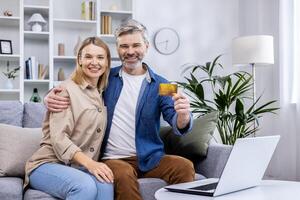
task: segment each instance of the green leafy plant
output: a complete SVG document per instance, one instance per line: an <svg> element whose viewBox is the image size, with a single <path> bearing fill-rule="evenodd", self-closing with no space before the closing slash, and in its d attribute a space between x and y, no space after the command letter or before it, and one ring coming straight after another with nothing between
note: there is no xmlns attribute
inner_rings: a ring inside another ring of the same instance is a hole
<svg viewBox="0 0 300 200"><path fill-rule="evenodd" d="M20 67L17 67L11 70L9 68L9 62L7 62L7 72L1 72L9 79L15 79L18 75L17 73L20 69Z"/></svg>
<svg viewBox="0 0 300 200"><path fill-rule="evenodd" d="M204 65L193 65L187 66L182 73L189 71L189 77L184 77L187 82L176 82L183 88L187 95L191 97L191 104L192 111L197 117L216 110L219 112L219 117L217 125L217 128L223 143L233 145L237 138L242 138L253 134L259 129L259 123L258 119L261 118L264 113L273 113L280 108L275 107L271 107L277 100L270 101L259 106L257 106L261 98L261 95L254 103L251 93L253 86L253 80L252 75L244 71L240 71L223 76L215 74L215 68L224 68L218 61L221 56L219 54L212 62L208 62Z"/></svg>

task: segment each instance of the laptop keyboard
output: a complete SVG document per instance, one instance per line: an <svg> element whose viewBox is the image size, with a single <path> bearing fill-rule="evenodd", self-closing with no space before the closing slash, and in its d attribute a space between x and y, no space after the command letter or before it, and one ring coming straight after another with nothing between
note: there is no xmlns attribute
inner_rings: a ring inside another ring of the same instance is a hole
<svg viewBox="0 0 300 200"><path fill-rule="evenodd" d="M194 187L188 189L199 190L211 190L216 189L216 188L218 184L218 182L214 182L216 183L213 183L205 185Z"/></svg>

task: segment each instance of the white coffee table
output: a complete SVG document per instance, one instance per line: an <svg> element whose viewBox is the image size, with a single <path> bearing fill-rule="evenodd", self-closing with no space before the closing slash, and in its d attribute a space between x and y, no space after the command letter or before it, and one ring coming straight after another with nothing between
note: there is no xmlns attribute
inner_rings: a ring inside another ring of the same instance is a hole
<svg viewBox="0 0 300 200"><path fill-rule="evenodd" d="M210 200L214 199L221 200L285 200L300 199L300 182L287 181L267 180L262 181L260 186L228 194L216 197L209 197L197 195L184 194L180 193L170 192L163 188L159 189L155 194L155 198L158 200Z"/></svg>

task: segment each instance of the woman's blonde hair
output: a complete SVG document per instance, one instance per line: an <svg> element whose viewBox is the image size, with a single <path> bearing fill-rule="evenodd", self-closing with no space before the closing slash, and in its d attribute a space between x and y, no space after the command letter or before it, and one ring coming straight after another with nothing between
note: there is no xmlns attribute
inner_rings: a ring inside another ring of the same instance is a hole
<svg viewBox="0 0 300 200"><path fill-rule="evenodd" d="M102 41L99 37L88 37L82 42L77 52L76 64L76 68L73 73L72 72L71 78L75 83L80 85L83 83L85 74L83 72L82 68L80 64L80 60L82 55L82 50L87 46L91 44L95 45L102 48L106 51L107 57L107 64L106 69L103 75L100 77L99 78L97 85L97 87L99 91L106 88L108 83L108 78L110 70L111 62L111 56L110 51L106 43Z"/></svg>

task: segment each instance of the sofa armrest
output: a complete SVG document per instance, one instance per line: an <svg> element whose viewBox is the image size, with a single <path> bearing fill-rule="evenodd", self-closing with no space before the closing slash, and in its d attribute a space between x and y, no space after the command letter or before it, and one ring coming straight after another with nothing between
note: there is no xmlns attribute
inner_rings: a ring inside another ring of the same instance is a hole
<svg viewBox="0 0 300 200"><path fill-rule="evenodd" d="M232 149L232 146L214 143L209 145L207 155L206 157L201 159L194 162L196 172L201 174L208 178L218 178L220 177Z"/></svg>

